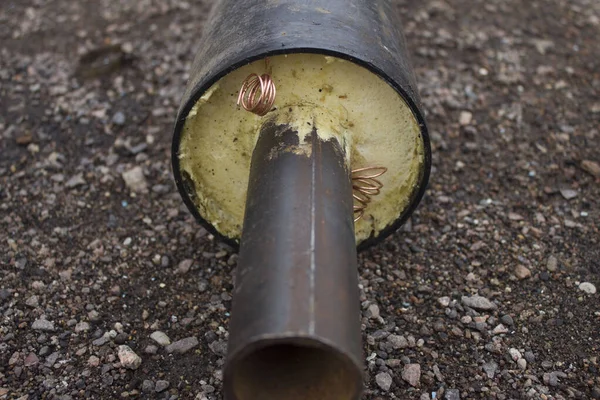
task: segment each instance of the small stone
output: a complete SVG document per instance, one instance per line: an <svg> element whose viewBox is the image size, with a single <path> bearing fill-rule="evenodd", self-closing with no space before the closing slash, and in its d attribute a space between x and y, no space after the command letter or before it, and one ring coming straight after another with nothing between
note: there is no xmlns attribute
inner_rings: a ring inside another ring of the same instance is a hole
<svg viewBox="0 0 600 400"><path fill-rule="evenodd" d="M124 344L126 343L128 339L128 335L124 333L120 333L116 335L114 339L114 343L119 345Z"/></svg>
<svg viewBox="0 0 600 400"><path fill-rule="evenodd" d="M475 310L488 311L497 309L497 305L492 302L486 298L478 295L474 295L469 297L467 296L462 296L461 300L462 304L468 307L475 309Z"/></svg>
<svg viewBox="0 0 600 400"><path fill-rule="evenodd" d="M460 400L460 391L457 389L447 389L445 393L445 395L444 399L447 400Z"/></svg>
<svg viewBox="0 0 600 400"><path fill-rule="evenodd" d="M507 314L501 317L501 321L504 325L508 326L512 326L514 325L514 321L512 317L509 315Z"/></svg>
<svg viewBox="0 0 600 400"><path fill-rule="evenodd" d="M156 354L158 350L158 347L154 345L148 345L144 350L145 353L148 354Z"/></svg>
<svg viewBox="0 0 600 400"><path fill-rule="evenodd" d="M44 319L39 319L34 321L32 325L32 329L42 331L46 331L51 332L55 330L54 322L49 321Z"/></svg>
<svg viewBox="0 0 600 400"><path fill-rule="evenodd" d="M459 118L459 122L461 126L465 126L471 124L473 116L471 112L467 111L462 111L460 114Z"/></svg>
<svg viewBox="0 0 600 400"><path fill-rule="evenodd" d="M526 359L522 358L518 360L517 359L517 364L520 369L524 371L527 367L527 363Z"/></svg>
<svg viewBox="0 0 600 400"><path fill-rule="evenodd" d="M90 330L90 324L87 322L83 321L78 323L77 323L74 329L76 333L88 331Z"/></svg>
<svg viewBox="0 0 600 400"><path fill-rule="evenodd" d="M37 295L33 295L26 300L25 304L30 307L35 308L39 306L39 299Z"/></svg>
<svg viewBox="0 0 600 400"><path fill-rule="evenodd" d="M418 387L420 383L421 371L420 364L408 364L404 366L402 374L402 379L414 387Z"/></svg>
<svg viewBox="0 0 600 400"><path fill-rule="evenodd" d="M408 347L409 344L407 340L404 336L396 335L390 335L387 337L387 341L392 345L393 349L400 349Z"/></svg>
<svg viewBox="0 0 600 400"><path fill-rule="evenodd" d="M522 358L522 356L520 352L516 349L514 348L510 348L508 351L508 352L510 356L513 361L516 361Z"/></svg>
<svg viewBox="0 0 600 400"><path fill-rule="evenodd" d="M385 372L380 372L382 373L377 374L375 379L377 384L382 390L386 391L386 392L390 390L392 383L392 378L389 373Z"/></svg>
<svg viewBox="0 0 600 400"><path fill-rule="evenodd" d="M581 166L582 169L590 174L595 177L600 177L600 164L596 162L589 160L586 160L582 161Z"/></svg>
<svg viewBox="0 0 600 400"><path fill-rule="evenodd" d="M367 311L367 317L374 319L376 319L380 317L380 310L377 304L370 304Z"/></svg>
<svg viewBox="0 0 600 400"><path fill-rule="evenodd" d="M498 364L492 361L484 364L482 366L485 373L487 374L488 378L493 379L495 375L496 371L498 367Z"/></svg>
<svg viewBox="0 0 600 400"><path fill-rule="evenodd" d="M92 345L95 346L99 347L103 346L107 343L109 342L109 337L106 335L104 335L99 338L92 341Z"/></svg>
<svg viewBox="0 0 600 400"><path fill-rule="evenodd" d="M36 354L32 352L24 359L24 361L23 365L26 367L30 367L38 364L39 363L39 359Z"/></svg>
<svg viewBox="0 0 600 400"><path fill-rule="evenodd" d="M549 373L544 373L543 378L543 382L547 385L552 386L554 387L558 385L558 377L556 373L555 372L551 372Z"/></svg>
<svg viewBox="0 0 600 400"><path fill-rule="evenodd" d="M167 381L163 380L158 380L156 383L155 388L155 392L160 393L166 390L170 385L171 384Z"/></svg>
<svg viewBox="0 0 600 400"><path fill-rule="evenodd" d="M534 353L530 351L526 351L523 356L524 356L524 358L528 363L532 363L535 361L535 357Z"/></svg>
<svg viewBox="0 0 600 400"><path fill-rule="evenodd" d="M560 192L563 197L567 200L570 200L575 198L578 196L578 192L574 190L570 189L561 189Z"/></svg>
<svg viewBox="0 0 600 400"><path fill-rule="evenodd" d="M148 184L144 175L141 167L137 166L129 170L122 173L122 177L126 185L131 191L139 193L143 193L147 192L148 188Z"/></svg>
<svg viewBox="0 0 600 400"><path fill-rule="evenodd" d="M595 294L597 291L595 285L589 282L583 282L579 284L579 290L580 290L588 294Z"/></svg>
<svg viewBox="0 0 600 400"><path fill-rule="evenodd" d="M158 344L164 347L170 345L171 341L169 337L163 332L159 331L155 331L149 336L153 340Z"/></svg>
<svg viewBox="0 0 600 400"><path fill-rule="evenodd" d="M557 271L558 267L558 261L556 257L552 256L550 256L547 261L547 265L546 266L548 270L548 271L553 272Z"/></svg>
<svg viewBox="0 0 600 400"><path fill-rule="evenodd" d="M499 324L494 328L492 332L494 335L507 333L509 331L503 324Z"/></svg>
<svg viewBox="0 0 600 400"><path fill-rule="evenodd" d="M151 380L144 380L142 384L142 392L148 394L154 392L155 388L155 385L153 381Z"/></svg>
<svg viewBox="0 0 600 400"><path fill-rule="evenodd" d="M451 297L446 296L438 298L438 303L443 307L448 307L450 303L451 299L449 298Z"/></svg>
<svg viewBox="0 0 600 400"><path fill-rule="evenodd" d="M122 366L126 368L134 370L138 368L142 364L142 360L129 346L125 345L120 345L118 349L118 356Z"/></svg>
<svg viewBox="0 0 600 400"><path fill-rule="evenodd" d="M86 184L86 182L84 178L82 173L78 173L69 179L64 185L68 188L74 188Z"/></svg>
<svg viewBox="0 0 600 400"><path fill-rule="evenodd" d="M592 390L592 398L595 399L600 399L600 386L595 386Z"/></svg>
<svg viewBox="0 0 600 400"><path fill-rule="evenodd" d="M166 350L168 354L174 353L183 354L189 351L198 346L199 342L196 337L189 337L185 338L166 346Z"/></svg>
<svg viewBox="0 0 600 400"><path fill-rule="evenodd" d="M182 261L178 264L177 273L182 274L186 274L190 269L193 263L193 260L189 259L187 259Z"/></svg>
<svg viewBox="0 0 600 400"><path fill-rule="evenodd" d="M96 356L93 355L89 357L87 364L91 367L98 367L100 364L100 359Z"/></svg>
<svg viewBox="0 0 600 400"><path fill-rule="evenodd" d="M526 267L522 265L517 265L517 267L515 269L515 275L517 278L521 280L531 277L531 271Z"/></svg>
<svg viewBox="0 0 600 400"><path fill-rule="evenodd" d="M119 111L115 113L112 118L112 123L116 125L121 126L125 124L126 118L124 113L120 111Z"/></svg>

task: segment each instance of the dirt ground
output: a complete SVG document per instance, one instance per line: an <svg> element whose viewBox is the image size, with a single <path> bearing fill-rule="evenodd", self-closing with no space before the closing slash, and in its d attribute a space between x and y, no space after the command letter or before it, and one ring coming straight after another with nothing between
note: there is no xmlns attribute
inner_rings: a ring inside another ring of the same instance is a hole
<svg viewBox="0 0 600 400"><path fill-rule="evenodd" d="M600 232L600 3L596 0L397 0L433 139L433 168L429 191L410 222L388 240L360 255L366 374L364 399L600 399ZM169 158L172 126L210 2L174 0L1 0L0 5L0 363L0 399L97 399L138 398L219 400L236 255L230 248L215 241L187 212L172 182ZM149 189L147 194L134 193L135 184Z"/></svg>

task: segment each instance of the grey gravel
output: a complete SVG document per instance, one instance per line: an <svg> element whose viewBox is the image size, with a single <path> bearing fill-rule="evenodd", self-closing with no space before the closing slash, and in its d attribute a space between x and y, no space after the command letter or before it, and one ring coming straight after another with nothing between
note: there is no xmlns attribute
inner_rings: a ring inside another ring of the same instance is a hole
<svg viewBox="0 0 600 400"><path fill-rule="evenodd" d="M489 311L497 309L497 305L486 298L478 295L474 295L469 297L463 296L461 299L462 304L473 309L478 310L485 311Z"/></svg>
<svg viewBox="0 0 600 400"><path fill-rule="evenodd" d="M444 399L447 400L460 400L460 393L459 389L447 389L445 393L445 395Z"/></svg>
<svg viewBox="0 0 600 400"><path fill-rule="evenodd" d="M122 366L126 368L134 370L140 367L142 360L129 346L125 345L120 345L118 349L118 354L119 360Z"/></svg>
<svg viewBox="0 0 600 400"><path fill-rule="evenodd" d="M168 381L164 380L157 380L156 383L155 388L155 392L160 393L164 391L169 388L170 384Z"/></svg>
<svg viewBox="0 0 600 400"><path fill-rule="evenodd" d="M159 331L154 331L150 336L150 338L156 342L158 344L162 346L167 346L171 344L171 341L169 337L163 332Z"/></svg>
<svg viewBox="0 0 600 400"><path fill-rule="evenodd" d="M381 372L376 375L375 379L376 383L381 389L385 391L389 391L391 387L392 383L392 378L390 374L386 372Z"/></svg>
<svg viewBox="0 0 600 400"><path fill-rule="evenodd" d="M497 370L498 366L498 364L497 363L492 361L493 362L488 362L484 364L483 365L483 369L487 376L491 379L493 379Z"/></svg>
<svg viewBox="0 0 600 400"><path fill-rule="evenodd" d="M32 329L40 331L44 331L51 332L55 331L55 327L54 322L43 319L39 319L34 321L32 325Z"/></svg>
<svg viewBox="0 0 600 400"><path fill-rule="evenodd" d="M137 166L126 171L122 173L122 177L126 185L131 191L139 193L143 193L147 192L148 188L148 184L141 167Z"/></svg>
<svg viewBox="0 0 600 400"><path fill-rule="evenodd" d="M191 350L200 344L196 337L188 337L175 342L167 346L166 346L165 350L169 353L174 353L183 354Z"/></svg>
<svg viewBox="0 0 600 400"><path fill-rule="evenodd" d="M421 366L418 364L408 364L404 366L402 374L402 379L414 387L418 387L420 383L421 373Z"/></svg>
<svg viewBox="0 0 600 400"><path fill-rule="evenodd" d="M397 335L392 335L394 334L387 336L387 341L392 345L393 349L401 349L405 348L409 346L408 340L403 336Z"/></svg>
<svg viewBox="0 0 600 400"><path fill-rule="evenodd" d="M153 381L147 379L142 382L142 392L147 394L152 393L153 393L155 389L155 385Z"/></svg>
<svg viewBox="0 0 600 400"><path fill-rule="evenodd" d="M595 285L589 282L583 282L579 284L579 290L580 290L588 294L596 294L597 290Z"/></svg>

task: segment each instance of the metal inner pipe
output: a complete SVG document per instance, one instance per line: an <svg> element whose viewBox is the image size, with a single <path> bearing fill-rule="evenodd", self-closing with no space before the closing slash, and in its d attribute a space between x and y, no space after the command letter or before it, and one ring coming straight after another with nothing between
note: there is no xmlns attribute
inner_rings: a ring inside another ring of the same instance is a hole
<svg viewBox="0 0 600 400"><path fill-rule="evenodd" d="M246 209L234 291L227 360L225 368L225 399L233 400L357 400L362 390L362 352L359 313L358 279L351 179L343 148L336 139L322 140L318 134L318 127L314 126L311 134L301 138L290 126L267 122L262 128L252 159Z"/></svg>

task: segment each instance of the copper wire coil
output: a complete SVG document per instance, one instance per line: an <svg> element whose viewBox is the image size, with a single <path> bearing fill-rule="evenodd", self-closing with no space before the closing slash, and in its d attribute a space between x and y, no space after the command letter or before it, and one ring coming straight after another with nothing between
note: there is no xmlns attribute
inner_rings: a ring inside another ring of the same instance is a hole
<svg viewBox="0 0 600 400"><path fill-rule="evenodd" d="M248 76L244 81L238 97L237 104L239 106L241 105L245 110L260 116L266 115L272 108L274 104L276 96L276 87L270 75L266 73L260 76L254 73Z"/></svg>
<svg viewBox="0 0 600 400"><path fill-rule="evenodd" d="M364 216L365 210L371 201L373 196L380 194L381 190L384 186L382 182L376 179L388 171L386 167L366 167L353 170L352 173L352 177L353 197L355 201L354 210L355 217L354 222L358 221Z"/></svg>

